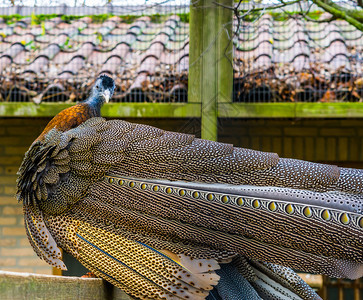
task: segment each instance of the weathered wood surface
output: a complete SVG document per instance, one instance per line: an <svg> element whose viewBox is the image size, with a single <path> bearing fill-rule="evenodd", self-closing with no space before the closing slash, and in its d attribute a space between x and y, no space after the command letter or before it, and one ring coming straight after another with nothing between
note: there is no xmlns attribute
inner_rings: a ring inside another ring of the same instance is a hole
<svg viewBox="0 0 363 300"><path fill-rule="evenodd" d="M217 120L217 103L221 102L232 103L233 72L232 63L232 44L229 40L232 35L232 11L223 7L233 7L233 0L201 0L191 4L190 9L190 44L189 63L188 101L201 102L201 138L212 140L217 140L218 123Z"/></svg>
<svg viewBox="0 0 363 300"><path fill-rule="evenodd" d="M0 271L0 300L27 300L32 299L73 300L131 300L131 298L119 289L106 282L101 279L95 278L86 278L59 276L34 274L30 273L23 273Z"/></svg>
<svg viewBox="0 0 363 300"><path fill-rule="evenodd" d="M323 276L321 275L312 274L302 273L298 273L298 274L307 284L313 288L317 289L321 289L323 286Z"/></svg>
<svg viewBox="0 0 363 300"><path fill-rule="evenodd" d="M220 101L217 105L215 112L219 118L363 118L363 107L362 103L343 102L325 103L305 103L301 102L287 103L229 103ZM201 103L110 103L102 107L102 114L105 117L118 118L200 118L202 114ZM39 105L32 103L21 103L0 103L0 117L52 117L64 109L74 105L74 103L46 103Z"/></svg>
<svg viewBox="0 0 363 300"><path fill-rule="evenodd" d="M200 108L200 104L196 103L191 103L191 101L188 103L109 103L102 108L102 116L107 117L134 118L187 118L200 117L201 113ZM52 117L57 114L62 110L74 105L76 103L62 103L58 102L50 103L42 103L38 105L33 103L17 102L0 102L0 117Z"/></svg>

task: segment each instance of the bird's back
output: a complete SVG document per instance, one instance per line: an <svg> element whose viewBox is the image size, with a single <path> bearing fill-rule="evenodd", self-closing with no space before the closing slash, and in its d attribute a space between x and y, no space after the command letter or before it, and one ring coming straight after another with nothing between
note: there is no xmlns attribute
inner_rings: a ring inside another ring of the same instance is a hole
<svg viewBox="0 0 363 300"><path fill-rule="evenodd" d="M43 131L40 135L35 141L39 141L43 140L45 136L50 130L54 128L59 131L64 132L73 128L77 127L85 121L93 117L97 117L97 116L92 109L87 103L81 103L76 105L75 105L63 110L54 117L47 125Z"/></svg>

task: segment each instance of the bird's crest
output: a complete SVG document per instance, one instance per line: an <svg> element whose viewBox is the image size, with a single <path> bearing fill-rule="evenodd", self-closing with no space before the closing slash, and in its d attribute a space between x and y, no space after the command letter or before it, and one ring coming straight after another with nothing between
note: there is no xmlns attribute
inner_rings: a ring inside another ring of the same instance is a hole
<svg viewBox="0 0 363 300"><path fill-rule="evenodd" d="M113 88L114 86L114 82L112 78L107 75L103 74L101 75L97 78L102 80L102 84L106 90L108 88Z"/></svg>

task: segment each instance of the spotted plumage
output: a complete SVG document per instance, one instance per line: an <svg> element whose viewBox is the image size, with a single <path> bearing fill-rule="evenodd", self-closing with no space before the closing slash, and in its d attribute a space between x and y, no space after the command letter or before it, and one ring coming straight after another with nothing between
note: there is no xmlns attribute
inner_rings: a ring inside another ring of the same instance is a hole
<svg viewBox="0 0 363 300"><path fill-rule="evenodd" d="M363 275L363 260L362 171L281 158L276 154L237 148L230 145L198 139L191 135L168 132L153 127L117 120L107 121L88 112L80 117L76 112L84 106L78 106L73 110L65 111L53 119L27 153L19 170L18 197L23 203L25 223L30 242L38 255L54 266L65 269L58 247L70 253L95 274L109 281L133 296L142 299L223 299L320 299L291 269L295 269L336 277L357 278ZM112 86L107 78L106 88Z"/></svg>

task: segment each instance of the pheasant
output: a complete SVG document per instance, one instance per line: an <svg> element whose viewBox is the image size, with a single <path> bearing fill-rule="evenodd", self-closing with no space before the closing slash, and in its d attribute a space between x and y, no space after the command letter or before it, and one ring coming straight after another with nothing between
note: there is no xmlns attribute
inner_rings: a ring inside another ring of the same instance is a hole
<svg viewBox="0 0 363 300"><path fill-rule="evenodd" d="M135 298L148 299L321 299L293 270L354 279L363 276L363 215L362 211L363 171L291 159L280 158L277 154L261 152L196 138L192 135L166 131L146 125L135 124L120 120L106 120L100 116L100 108L113 94L114 84L111 78L102 75L97 80L88 101L63 111L52 120L26 153L18 173L17 197L23 204L25 228L31 245L38 256L56 268L67 269L62 260L60 248L72 255L94 274L105 279Z"/></svg>

